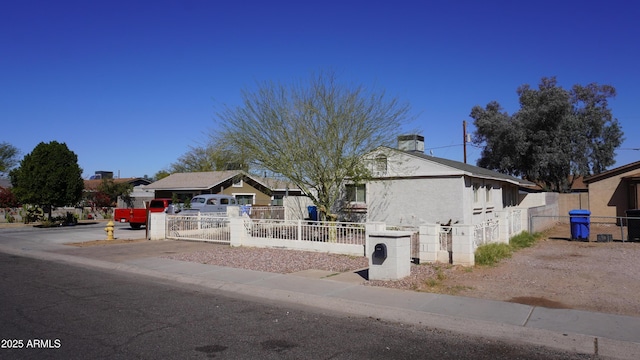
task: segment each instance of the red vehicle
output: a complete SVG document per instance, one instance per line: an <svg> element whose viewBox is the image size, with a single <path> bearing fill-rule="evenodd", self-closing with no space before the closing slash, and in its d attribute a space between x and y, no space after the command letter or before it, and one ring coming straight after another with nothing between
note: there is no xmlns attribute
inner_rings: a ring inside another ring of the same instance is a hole
<svg viewBox="0 0 640 360"><path fill-rule="evenodd" d="M147 224L148 212L164 212L172 203L172 199L164 199L160 198L151 200L147 208L116 208L114 211L114 221L124 223L129 222L131 229L138 229L142 226Z"/></svg>

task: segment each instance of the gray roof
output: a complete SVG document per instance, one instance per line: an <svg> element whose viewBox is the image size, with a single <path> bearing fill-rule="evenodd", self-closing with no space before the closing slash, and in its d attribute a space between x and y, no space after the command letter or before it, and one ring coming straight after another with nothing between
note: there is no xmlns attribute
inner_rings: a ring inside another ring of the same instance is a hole
<svg viewBox="0 0 640 360"><path fill-rule="evenodd" d="M272 190L298 189L295 185L291 183L277 179L254 176L247 173L241 170L229 170L227 171L195 172L181 173L175 173L170 175L147 186L146 189L157 190L205 190L210 189L238 175L243 175L255 181Z"/></svg>
<svg viewBox="0 0 640 360"><path fill-rule="evenodd" d="M411 151L406 151L390 148L391 149L398 151L424 159L433 162L455 169L459 170L467 175L481 178L499 180L514 183L521 186L531 186L536 185L529 181L495 171L453 160L427 155L421 152Z"/></svg>
<svg viewBox="0 0 640 360"><path fill-rule="evenodd" d="M10 179L6 178L0 177L0 187L6 188L10 188L12 187Z"/></svg>

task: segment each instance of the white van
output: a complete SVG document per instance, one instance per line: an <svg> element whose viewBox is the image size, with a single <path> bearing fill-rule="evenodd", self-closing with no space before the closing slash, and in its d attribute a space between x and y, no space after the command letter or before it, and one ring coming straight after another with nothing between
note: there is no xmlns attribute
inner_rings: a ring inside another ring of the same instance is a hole
<svg viewBox="0 0 640 360"><path fill-rule="evenodd" d="M235 197L229 195L213 194L204 194L195 196L191 200L191 209L196 210L202 212L227 212L227 206L232 205L238 205Z"/></svg>

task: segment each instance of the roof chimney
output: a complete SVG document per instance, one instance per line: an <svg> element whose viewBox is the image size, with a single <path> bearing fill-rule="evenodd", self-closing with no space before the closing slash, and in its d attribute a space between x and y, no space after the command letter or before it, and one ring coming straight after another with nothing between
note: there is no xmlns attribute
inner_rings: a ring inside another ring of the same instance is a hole
<svg viewBox="0 0 640 360"><path fill-rule="evenodd" d="M424 136L416 134L412 134L408 135L402 135L398 136L398 149L403 151L424 153Z"/></svg>

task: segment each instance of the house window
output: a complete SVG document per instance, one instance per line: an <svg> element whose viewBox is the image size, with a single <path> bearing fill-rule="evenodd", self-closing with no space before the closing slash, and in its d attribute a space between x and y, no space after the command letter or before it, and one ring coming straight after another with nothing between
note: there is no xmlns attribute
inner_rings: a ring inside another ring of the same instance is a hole
<svg viewBox="0 0 640 360"><path fill-rule="evenodd" d="M479 191L480 185L477 183L473 183L473 193L474 203L478 203L479 201Z"/></svg>
<svg viewBox="0 0 640 360"><path fill-rule="evenodd" d="M486 203L490 203L491 201L491 189L492 189L491 185L487 185L485 191L486 189L485 197L485 201Z"/></svg>
<svg viewBox="0 0 640 360"><path fill-rule="evenodd" d="M272 198L272 206L283 206L284 204L283 200L284 196L282 195L274 195Z"/></svg>
<svg viewBox="0 0 640 360"><path fill-rule="evenodd" d="M503 195L503 207L512 206L517 206L518 191L516 187L512 186L505 186L502 191Z"/></svg>
<svg viewBox="0 0 640 360"><path fill-rule="evenodd" d="M364 184L347 184L346 187L347 196L347 200L351 203L366 203L366 188Z"/></svg>
<svg viewBox="0 0 640 360"><path fill-rule="evenodd" d="M232 187L242 187L243 185L243 180L240 178L236 178L238 179L233 179Z"/></svg>
<svg viewBox="0 0 640 360"><path fill-rule="evenodd" d="M382 175L386 174L387 170L387 157L384 155L378 155L375 160L375 170L376 174L381 175Z"/></svg>
<svg viewBox="0 0 640 360"><path fill-rule="evenodd" d="M234 194L238 204L241 205L253 205L255 196L252 194Z"/></svg>

